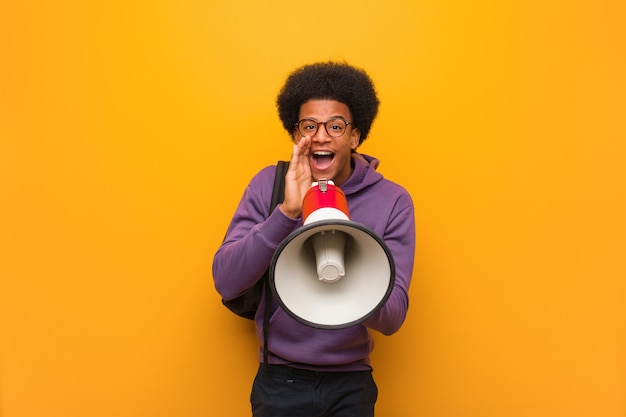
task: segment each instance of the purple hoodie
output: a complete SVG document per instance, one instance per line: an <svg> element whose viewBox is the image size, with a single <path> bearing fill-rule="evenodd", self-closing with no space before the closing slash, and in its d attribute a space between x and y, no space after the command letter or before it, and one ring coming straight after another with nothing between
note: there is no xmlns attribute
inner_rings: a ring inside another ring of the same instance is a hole
<svg viewBox="0 0 626 417"><path fill-rule="evenodd" d="M369 355L374 347L368 327L389 336L398 330L404 321L408 307L408 292L413 267L415 247L415 232L414 209L411 198L404 188L386 179L376 171L379 160L363 154L353 153L354 172L340 188L347 197L350 220L363 224L383 238L394 258L396 274L394 287L385 305L371 318L363 323L343 329L316 329L300 323L291 317L274 302L269 329L269 363L290 365L299 368L321 371L350 371L371 369ZM268 214L276 166L269 166L260 171L250 182L230 223L225 240L216 253L213 262L213 274L215 286L219 294L225 299L235 298L253 285L263 274L268 267L276 249L287 236L302 225L301 219L290 219L277 209ZM263 315L264 305L262 301L255 318L257 335L263 344ZM262 345L258 354L261 362L264 350Z"/></svg>

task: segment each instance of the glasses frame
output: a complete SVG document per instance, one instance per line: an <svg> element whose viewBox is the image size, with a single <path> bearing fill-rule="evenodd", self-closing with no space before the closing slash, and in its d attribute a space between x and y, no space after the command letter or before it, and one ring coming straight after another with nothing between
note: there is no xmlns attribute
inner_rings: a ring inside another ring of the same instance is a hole
<svg viewBox="0 0 626 417"><path fill-rule="evenodd" d="M295 129L303 136L308 136L313 137L318 133L320 125L324 125L324 128L329 137L338 138L343 136L346 132L349 125L352 125L352 122L348 122L342 116L331 117L331 118L324 122L320 122L313 118L308 118L300 119L295 125ZM346 126L343 132L339 135L332 134L328 131L327 124L328 123L336 120L340 120L344 122ZM300 124L305 121L309 121L315 123L317 126L315 131L311 135L311 131L306 134L303 133L300 128Z"/></svg>

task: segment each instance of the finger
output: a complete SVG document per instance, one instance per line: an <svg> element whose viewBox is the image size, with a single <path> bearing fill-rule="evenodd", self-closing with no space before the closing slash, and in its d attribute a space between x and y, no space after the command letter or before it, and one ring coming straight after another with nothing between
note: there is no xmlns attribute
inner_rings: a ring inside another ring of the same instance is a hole
<svg viewBox="0 0 626 417"><path fill-rule="evenodd" d="M303 136L297 144L300 149L304 150L308 150L309 147L310 149L311 141L311 137L307 136Z"/></svg>
<svg viewBox="0 0 626 417"><path fill-rule="evenodd" d="M310 144L310 139L307 137L302 137L298 143L294 144L293 148L292 159L292 163L296 163L300 162L301 163L307 159L309 154Z"/></svg>
<svg viewBox="0 0 626 417"><path fill-rule="evenodd" d="M298 148L299 154L305 158L305 159L308 158L309 154L311 150L311 138L308 136L304 136L298 143Z"/></svg>

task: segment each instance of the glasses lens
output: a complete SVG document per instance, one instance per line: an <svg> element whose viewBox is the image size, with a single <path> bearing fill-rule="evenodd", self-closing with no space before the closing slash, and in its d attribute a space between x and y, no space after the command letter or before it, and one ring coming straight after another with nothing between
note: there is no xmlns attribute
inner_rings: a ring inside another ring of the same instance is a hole
<svg viewBox="0 0 626 417"><path fill-rule="evenodd" d="M341 119L330 119L325 125L327 131L329 135L333 137L337 137L342 136L346 129L346 122Z"/></svg>
<svg viewBox="0 0 626 417"><path fill-rule="evenodd" d="M318 125L316 121L305 119L298 122L298 128L300 132L303 136L314 136L317 131Z"/></svg>

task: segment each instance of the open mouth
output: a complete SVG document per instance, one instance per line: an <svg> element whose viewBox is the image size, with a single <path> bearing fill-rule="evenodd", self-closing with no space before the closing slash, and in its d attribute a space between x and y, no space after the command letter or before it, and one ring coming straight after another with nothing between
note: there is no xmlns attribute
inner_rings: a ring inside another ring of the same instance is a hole
<svg viewBox="0 0 626 417"><path fill-rule="evenodd" d="M328 168L331 164L334 158L335 154L331 152L327 151L317 151L312 154L312 158L314 167L319 170L323 170Z"/></svg>

